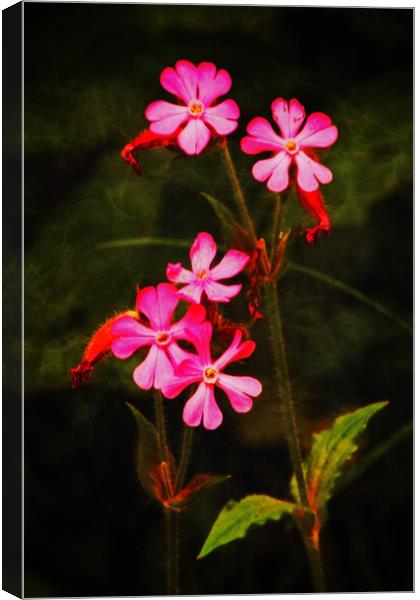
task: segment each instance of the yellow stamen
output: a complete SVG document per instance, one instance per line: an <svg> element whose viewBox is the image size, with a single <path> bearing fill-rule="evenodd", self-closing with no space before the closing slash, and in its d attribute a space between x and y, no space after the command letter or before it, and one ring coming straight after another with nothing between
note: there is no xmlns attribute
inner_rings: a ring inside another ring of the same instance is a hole
<svg viewBox="0 0 420 600"><path fill-rule="evenodd" d="M212 367L207 367L204 371L203 375L205 383L215 383L218 377L219 372L215 369Z"/></svg>
<svg viewBox="0 0 420 600"><path fill-rule="evenodd" d="M294 152L297 150L297 146L296 142L292 140L288 140L285 144L285 148L290 152Z"/></svg>
<svg viewBox="0 0 420 600"><path fill-rule="evenodd" d="M196 117L201 115L204 111L204 107L202 103L198 100L194 100L189 103L188 109L191 115Z"/></svg>

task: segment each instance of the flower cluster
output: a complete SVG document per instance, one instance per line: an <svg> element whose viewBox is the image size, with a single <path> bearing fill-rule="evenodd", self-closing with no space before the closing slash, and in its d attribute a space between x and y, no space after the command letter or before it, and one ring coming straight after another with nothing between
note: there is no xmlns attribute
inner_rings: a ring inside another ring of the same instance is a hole
<svg viewBox="0 0 420 600"><path fill-rule="evenodd" d="M247 154L272 153L269 157L256 162L252 169L253 177L260 182L265 182L271 192L284 192L292 183L296 184L300 203L317 222L317 226L307 229L306 238L311 244L321 233L329 232L331 226L319 185L331 183L333 176L331 170L320 163L314 149L330 147L338 138L338 131L326 114L319 112L311 113L305 121L305 109L297 99L286 100L278 97L271 103L272 115L280 133L276 133L268 120L262 117L255 117L247 126L247 135L241 139L241 150ZM212 140L222 140L237 128L240 112L237 103L230 98L215 104L218 99L230 91L232 83L229 73L223 69L218 70L212 62L202 62L197 66L186 60L179 60L174 67L167 67L161 72L160 80L162 87L176 98L176 104L162 100L153 101L146 109L145 115L150 124L149 129L142 132L124 147L121 155L140 175L141 167L134 155L136 150L160 146L172 148L190 156L201 154ZM171 271L172 277L187 277L186 273L177 273L175 268ZM289 173L293 164L296 168L296 177L291 181Z"/></svg>
<svg viewBox="0 0 420 600"><path fill-rule="evenodd" d="M146 390L153 388L160 390L166 398L175 398L187 387L197 382L198 386L185 405L182 417L187 425L195 427L202 423L207 430L215 429L221 425L223 417L215 398L216 386L225 393L233 409L240 413L248 412L252 407L252 399L262 392L261 382L252 377L225 374L224 370L231 363L250 356L255 348L255 343L249 340L242 342L241 328L235 328L231 345L216 359L212 359L211 350L213 326L206 318L206 310L200 302L203 291L210 302L228 302L240 292L242 284L222 285L219 280L232 277L243 271L250 257L239 250L229 250L218 264L211 268L217 249L214 239L204 231L197 235L190 251L192 271L185 269L179 264L169 264L167 270L168 280L188 284L179 290L173 283L161 283L154 287L145 287L137 293L136 310L119 314L99 329L86 348L95 348L95 352L86 352L79 366L72 370L74 386L89 375L95 363L109 352L119 359L126 359L144 348L148 348L147 354L133 372L133 379L140 388ZM183 317L176 321L173 316L179 304L185 300L189 305ZM188 349L180 346L179 341L187 342Z"/></svg>

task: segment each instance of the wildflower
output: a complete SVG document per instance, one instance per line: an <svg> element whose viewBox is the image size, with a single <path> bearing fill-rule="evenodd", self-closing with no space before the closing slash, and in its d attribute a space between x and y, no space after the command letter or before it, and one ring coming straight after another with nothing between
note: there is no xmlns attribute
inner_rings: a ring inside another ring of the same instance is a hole
<svg viewBox="0 0 420 600"><path fill-rule="evenodd" d="M276 133L269 122L261 117L256 117L248 124L247 131L249 135L241 139L241 149L248 154L256 154L267 151L275 152L271 158L259 161L254 165L252 172L256 180L262 182L267 181L267 186L270 191L277 192L285 191L289 184L289 168L292 163L296 163L297 171L297 183L300 189L306 192L312 192L318 189L320 183L326 184L332 182L332 172L326 167L318 162L315 155L310 156L308 150L312 148L323 148L331 146L337 140L338 132L328 116L322 113L312 113L307 119L303 129L299 130L305 118L304 108L296 99L292 99L288 105L287 101L278 97L271 105L273 117L280 129L281 137Z"/></svg>
<svg viewBox="0 0 420 600"><path fill-rule="evenodd" d="M119 319L112 327L113 340L110 348L117 358L126 359L139 349L143 347L150 347L148 354L139 366L134 370L133 379L140 388L147 390L153 386L159 390L164 378L173 376L174 365L191 355L177 345L176 340L189 340L189 331L193 331L196 326L205 320L205 311L202 306L191 306L183 318L172 324L172 318L179 301L175 287L167 283L162 283L155 287L146 287L137 294L136 305L139 315L143 315L150 321L148 326L129 316Z"/></svg>
<svg viewBox="0 0 420 600"><path fill-rule="evenodd" d="M134 311L128 311L118 314L105 322L91 337L84 351L81 362L76 367L71 369L72 385L74 389L78 387L83 380L88 379L95 365L102 359L108 356L111 352L111 346L116 334L111 331L114 324L125 318L133 318L138 314Z"/></svg>
<svg viewBox="0 0 420 600"><path fill-rule="evenodd" d="M192 271L183 268L181 263L168 264L166 274L169 281L176 283L184 283L188 285L178 290L178 296L190 302L199 304L204 290L209 300L216 302L228 302L239 293L242 288L242 284L226 285L217 282L236 275L243 270L249 260L249 256L241 251L232 249L228 251L220 262L212 268L210 266L216 255L217 247L213 237L208 233L202 232L197 235L190 249L190 255Z"/></svg>
<svg viewBox="0 0 420 600"><path fill-rule="evenodd" d="M198 426L202 421L205 428L209 430L215 429L220 426L223 420L223 416L215 398L215 387L221 389L227 396L233 409L239 413L245 413L251 410L253 402L252 398L259 396L262 390L262 384L254 377L229 375L223 372L226 367L233 362L248 357L254 352L255 343L249 340L241 343L242 335L240 329L236 330L232 342L226 351L216 360L211 359L210 346L212 331L210 323L206 322L190 333L190 338L199 354L191 356L177 366L175 370L175 376L164 381L162 387L162 394L168 398L173 398L180 394L186 387L194 383L199 383L198 388L185 404L183 412L183 419L186 424L192 427Z"/></svg>
<svg viewBox="0 0 420 600"><path fill-rule="evenodd" d="M177 97L181 104L174 104L161 100L155 101L148 106L145 113L147 119L151 122L150 131L156 134L167 136L171 136L181 127L176 139L179 146L187 155L199 155L208 144L213 131L220 136L228 135L236 129L239 116L239 109L237 103L231 99L225 100L218 104L214 105L215 100L229 92L232 82L229 73L222 69L217 71L216 66L209 62L202 62L197 67L187 60L181 60L176 63L175 68L169 67L165 68L161 74L160 79L161 84L164 89Z"/></svg>

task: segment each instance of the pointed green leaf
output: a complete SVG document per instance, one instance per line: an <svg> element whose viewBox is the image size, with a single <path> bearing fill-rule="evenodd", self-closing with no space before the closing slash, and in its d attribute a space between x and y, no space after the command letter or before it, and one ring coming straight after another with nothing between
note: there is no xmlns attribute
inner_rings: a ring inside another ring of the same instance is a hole
<svg viewBox="0 0 420 600"><path fill-rule="evenodd" d="M245 537L248 530L252 525L263 525L269 520L278 520L285 514L292 513L296 506L294 503L277 499L266 495L252 495L246 497L239 502L229 501L222 510L214 523L212 528L198 556L199 559L207 555L217 548L237 539Z"/></svg>
<svg viewBox="0 0 420 600"><path fill-rule="evenodd" d="M160 463L160 455L157 430L153 425L139 410L129 403L126 403L133 415L135 419L137 427L136 469L137 476L140 482L148 493L156 499L156 475L157 469Z"/></svg>
<svg viewBox="0 0 420 600"><path fill-rule="evenodd" d="M369 420L373 415L387 405L387 402L380 402L366 406L351 413L340 416L334 422L331 428L313 435L311 450L304 463L304 472L306 477L309 500L311 507L314 511L322 511L332 494L337 480L341 474L343 466L357 449L357 439L366 427ZM292 495L298 497L296 480L294 476L291 483Z"/></svg>
<svg viewBox="0 0 420 600"><path fill-rule="evenodd" d="M173 497L167 500L165 504L168 507L177 510L181 510L188 507L195 502L202 493L207 489L230 478L230 475L215 475L199 474L192 479L188 484Z"/></svg>
<svg viewBox="0 0 420 600"><path fill-rule="evenodd" d="M181 248L190 248L192 241L187 239L151 237L136 237L134 238L129 238L113 240L99 244L97 248L116 248L138 246L161 246Z"/></svg>
<svg viewBox="0 0 420 600"><path fill-rule="evenodd" d="M240 226L239 225L230 209L223 203L219 200L208 194L201 191L201 196L209 202L213 209L220 222L223 231L228 237L232 237L232 235L236 234Z"/></svg>

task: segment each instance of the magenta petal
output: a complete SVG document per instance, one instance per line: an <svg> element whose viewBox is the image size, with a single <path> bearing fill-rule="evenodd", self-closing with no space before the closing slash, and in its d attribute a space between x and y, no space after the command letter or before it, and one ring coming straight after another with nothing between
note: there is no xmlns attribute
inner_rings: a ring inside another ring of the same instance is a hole
<svg viewBox="0 0 420 600"><path fill-rule="evenodd" d="M208 299L214 302L228 302L234 297L239 294L242 288L242 284L227 285L212 281L211 279L205 279L204 282L204 290L207 295Z"/></svg>
<svg viewBox="0 0 420 600"><path fill-rule="evenodd" d="M187 91L190 99L196 99L198 94L197 85L198 87L198 69L190 62L186 60L181 60L176 63L175 67L177 72L182 80Z"/></svg>
<svg viewBox="0 0 420 600"><path fill-rule="evenodd" d="M206 315L206 310L202 305L192 304L189 308L187 312L184 317L174 324L172 326L168 332L173 336L174 339L189 339L189 334L187 330L189 328L193 328L197 325L202 323L205 319Z"/></svg>
<svg viewBox="0 0 420 600"><path fill-rule="evenodd" d="M181 263L177 263L175 264L169 263L166 271L166 275L169 281L176 283L188 283L194 280L195 276L193 272L186 269L182 267Z"/></svg>
<svg viewBox="0 0 420 600"><path fill-rule="evenodd" d="M178 297L188 302L191 302L196 304L200 304L201 298L203 291L203 286L199 283L194 282L180 289L177 293Z"/></svg>
<svg viewBox="0 0 420 600"><path fill-rule="evenodd" d="M333 125L330 126L311 135L300 141L300 145L302 148L309 147L316 147L323 148L328 147L335 143L337 139L338 135L338 129Z"/></svg>
<svg viewBox="0 0 420 600"><path fill-rule="evenodd" d="M315 133L325 129L329 127L332 123L330 117L323 113L313 113L309 115L304 126L296 138L296 142L300 144L304 140Z"/></svg>
<svg viewBox="0 0 420 600"><path fill-rule="evenodd" d="M127 316L119 319L112 327L112 335L117 336L112 342L111 349L116 358L125 359L132 355L139 348L153 344L155 335L153 331L145 327L132 318Z"/></svg>
<svg viewBox="0 0 420 600"><path fill-rule="evenodd" d="M260 395L262 391L262 384L256 379L252 377L244 376L237 376L221 373L219 376L218 383L222 384L226 389L231 389L234 391L238 391L253 397L256 397Z"/></svg>
<svg viewBox="0 0 420 600"><path fill-rule="evenodd" d="M202 271L207 271L210 269L210 265L216 255L217 247L213 237L208 232L200 232L196 237L190 249L190 258L193 272L197 275Z"/></svg>
<svg viewBox="0 0 420 600"><path fill-rule="evenodd" d="M168 283L160 283L157 287L157 298L160 317L160 328L165 331L169 329L171 325L171 320L179 301L176 288L172 285Z"/></svg>
<svg viewBox="0 0 420 600"><path fill-rule="evenodd" d="M178 143L182 150L188 155L199 155L207 145L211 136L211 132L202 120L197 118L192 118L178 136Z"/></svg>
<svg viewBox="0 0 420 600"><path fill-rule="evenodd" d="M299 130L299 129L305 118L305 111L303 106L295 99L291 99L289 103L289 119L290 137L294 138Z"/></svg>
<svg viewBox="0 0 420 600"><path fill-rule="evenodd" d="M156 360L156 364L154 382L154 386L157 390L161 388L163 382L174 376L174 369L172 364L165 350L159 347L158 350Z"/></svg>
<svg viewBox="0 0 420 600"><path fill-rule="evenodd" d="M216 384L219 388L223 390L227 396L232 407L236 412L241 413L245 413L250 411L253 405L253 400L247 395L235 389L229 387L225 387L219 378L218 382Z"/></svg>
<svg viewBox="0 0 420 600"><path fill-rule="evenodd" d="M271 158L259 161L253 166L252 173L256 180L262 182L268 179L270 180L268 188L272 191L282 191L287 188L289 180L288 176L288 172L292 159L290 155L285 151L281 151Z"/></svg>
<svg viewBox="0 0 420 600"><path fill-rule="evenodd" d="M200 364L211 364L212 362L210 351L210 342L212 335L212 325L207 321L199 325L188 331L189 339L196 349L199 355L200 359Z"/></svg>
<svg viewBox="0 0 420 600"><path fill-rule="evenodd" d="M248 154L255 154L267 151L277 151L283 149L283 139L275 133L270 123L265 119L261 117L256 117L248 124L247 129L249 135L241 139L241 147L242 151Z"/></svg>
<svg viewBox="0 0 420 600"><path fill-rule="evenodd" d="M219 263L215 267L210 270L210 276L212 280L216 281L234 276L241 272L249 261L249 255L234 249L228 251Z"/></svg>
<svg viewBox="0 0 420 600"><path fill-rule="evenodd" d="M229 92L232 84L231 78L228 72L222 69L216 72L214 65L211 63L202 63L198 66L199 76L199 98L207 108L219 97Z"/></svg>
<svg viewBox="0 0 420 600"><path fill-rule="evenodd" d="M283 137L287 139L291 137L289 121L289 111L288 102L282 98L276 98L272 103L271 107L274 119L279 127Z"/></svg>
<svg viewBox="0 0 420 600"><path fill-rule="evenodd" d="M234 120L227 119L216 115L208 114L207 110L202 119L215 130L218 135L223 136L228 135L234 131L238 127L238 122Z"/></svg>
<svg viewBox="0 0 420 600"><path fill-rule="evenodd" d="M187 106L191 98L182 78L179 75L172 67L166 67L162 72L160 77L160 81L163 88L168 92L173 94L184 101Z"/></svg>
<svg viewBox="0 0 420 600"><path fill-rule="evenodd" d="M310 192L314 191L319 188L318 181L324 184L330 183L332 180L332 172L328 168L313 160L302 151L295 155L295 159L297 166L297 180L298 186L302 188L305 192Z"/></svg>
<svg viewBox="0 0 420 600"><path fill-rule="evenodd" d="M223 420L223 416L221 411L215 400L214 385L210 385L204 384L206 386L204 406L203 415L203 423L204 427L208 430L213 430L219 427Z"/></svg>
<svg viewBox="0 0 420 600"><path fill-rule="evenodd" d="M146 338L150 340L154 340L154 332L150 329L141 324L136 320L129 316L123 316L118 319L112 326L111 332L113 336L120 336L139 337Z"/></svg>
<svg viewBox="0 0 420 600"><path fill-rule="evenodd" d="M150 349L144 361L134 370L133 374L133 378L136 384L142 389L147 390L152 387L154 381L157 358L158 349L156 345L153 345Z"/></svg>
<svg viewBox="0 0 420 600"><path fill-rule="evenodd" d="M175 369L183 362L190 359L196 355L193 354L179 347L175 341L172 341L166 348L167 353L171 362Z"/></svg>
<svg viewBox="0 0 420 600"><path fill-rule="evenodd" d="M206 390L207 386L203 381L198 387L195 393L189 399L186 403L183 410L183 419L186 424L192 427L197 427L200 423L202 419L206 397L207 392Z"/></svg>
<svg viewBox="0 0 420 600"><path fill-rule="evenodd" d="M195 355L190 354L188 358L176 366L174 375L162 381L162 392L166 398L173 398L180 394L185 388L194 383L202 381L202 369L199 362L199 358ZM171 343L171 352L173 349ZM179 347L178 350L182 350Z"/></svg>
<svg viewBox="0 0 420 600"><path fill-rule="evenodd" d="M252 341L248 340L240 344L242 338L242 334L240 330L236 330L232 342L225 352L214 362L214 366L219 370L223 370L226 366L234 361L249 357L254 352L256 344Z"/></svg>
<svg viewBox="0 0 420 600"><path fill-rule="evenodd" d="M153 133L164 136L168 136L173 134L189 117L189 113L185 107L183 111L155 121L151 123L149 128Z"/></svg>
<svg viewBox="0 0 420 600"><path fill-rule="evenodd" d="M238 105L233 99L228 99L215 106L205 109L205 115L211 115L217 117L228 119L233 119L235 120L239 118L240 114Z"/></svg>
<svg viewBox="0 0 420 600"><path fill-rule="evenodd" d="M151 286L144 288L137 294L136 302L136 306L139 312L144 314L149 320L151 325L154 330L158 330L161 328L160 321L160 312L158 307L157 298L157 293L155 288Z"/></svg>

